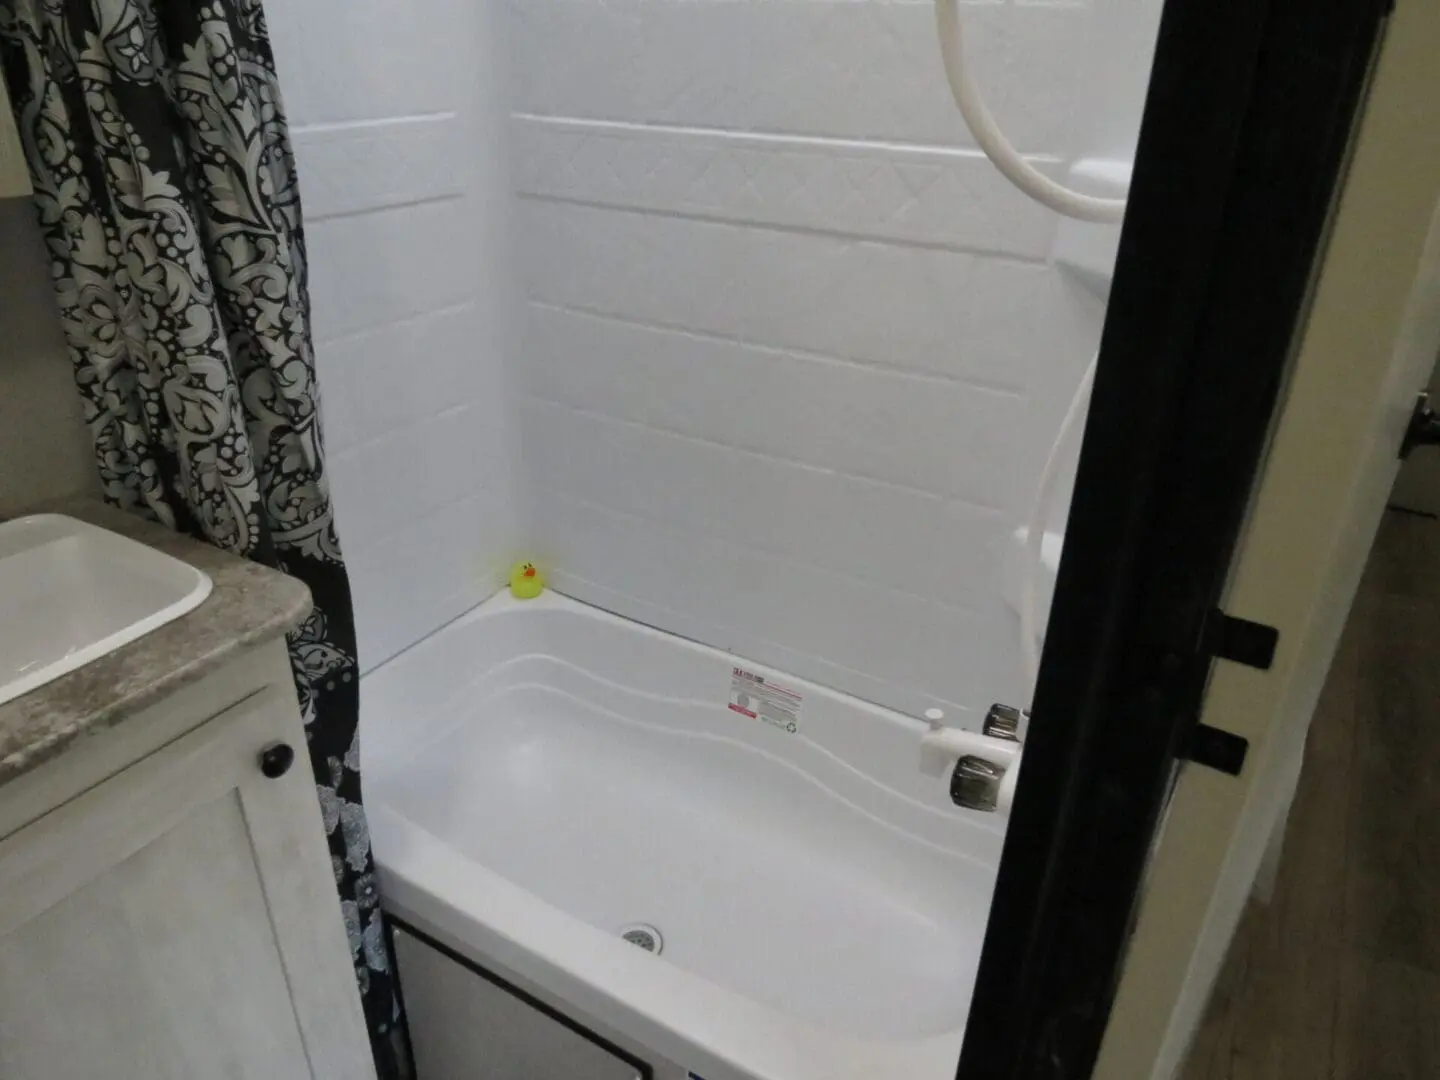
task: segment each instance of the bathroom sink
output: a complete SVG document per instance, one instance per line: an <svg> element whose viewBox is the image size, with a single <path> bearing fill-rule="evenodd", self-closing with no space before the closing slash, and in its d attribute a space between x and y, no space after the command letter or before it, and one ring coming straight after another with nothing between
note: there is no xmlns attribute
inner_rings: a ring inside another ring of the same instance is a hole
<svg viewBox="0 0 1440 1080"><path fill-rule="evenodd" d="M0 523L0 703L6 702L108 653L195 608L207 597L213 584L205 573L178 560L130 539L64 515L41 514Z"/></svg>

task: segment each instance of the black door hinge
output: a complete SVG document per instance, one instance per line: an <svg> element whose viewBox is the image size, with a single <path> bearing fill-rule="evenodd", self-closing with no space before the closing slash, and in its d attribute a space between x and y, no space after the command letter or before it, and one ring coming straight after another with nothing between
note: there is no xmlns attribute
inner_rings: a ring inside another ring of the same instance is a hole
<svg viewBox="0 0 1440 1080"><path fill-rule="evenodd" d="M1278 628L1229 615L1218 609L1213 609L1207 617L1202 635L1202 652L1214 658L1221 658L1262 670L1267 670L1272 666L1279 637Z"/></svg>
<svg viewBox="0 0 1440 1080"><path fill-rule="evenodd" d="M1213 658L1221 658L1266 671L1272 666L1279 638L1278 628L1229 615L1217 608L1211 610L1206 618L1201 637L1201 654ZM1241 775L1250 745L1247 739L1197 721L1178 755L1182 758L1233 776Z"/></svg>
<svg viewBox="0 0 1440 1080"><path fill-rule="evenodd" d="M1248 740L1240 736L1197 722L1179 757L1233 776L1240 776L1250 747Z"/></svg>

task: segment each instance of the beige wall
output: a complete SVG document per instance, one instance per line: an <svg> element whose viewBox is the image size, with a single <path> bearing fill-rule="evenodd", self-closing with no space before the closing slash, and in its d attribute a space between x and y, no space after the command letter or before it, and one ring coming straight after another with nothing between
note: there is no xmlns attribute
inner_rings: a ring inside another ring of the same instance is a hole
<svg viewBox="0 0 1440 1080"><path fill-rule="evenodd" d="M4 81L0 78L0 199L13 196L24 196L30 193L30 185L18 136L11 114Z"/></svg>
<svg viewBox="0 0 1440 1080"><path fill-rule="evenodd" d="M12 513L43 499L98 490L88 436L81 421L79 399L72 380L70 363L61 335L44 251L28 199L0 199L0 514Z"/></svg>

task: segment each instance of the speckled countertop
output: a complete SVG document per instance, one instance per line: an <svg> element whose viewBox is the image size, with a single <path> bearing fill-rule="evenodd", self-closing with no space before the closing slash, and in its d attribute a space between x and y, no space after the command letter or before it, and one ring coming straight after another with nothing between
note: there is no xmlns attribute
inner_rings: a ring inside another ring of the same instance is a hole
<svg viewBox="0 0 1440 1080"><path fill-rule="evenodd" d="M142 709L216 669L241 650L284 634L306 617L312 604L308 588L298 580L185 537L134 515L118 511L95 500L76 499L36 508L36 512L67 514L147 544L207 573L213 581L212 593L193 611L78 669L0 706L0 786L67 751L89 734L111 728Z"/></svg>

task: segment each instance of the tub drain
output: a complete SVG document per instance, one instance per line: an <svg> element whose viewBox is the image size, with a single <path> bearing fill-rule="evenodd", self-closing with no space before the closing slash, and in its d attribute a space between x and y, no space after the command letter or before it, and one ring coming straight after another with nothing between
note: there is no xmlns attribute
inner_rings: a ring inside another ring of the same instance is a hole
<svg viewBox="0 0 1440 1080"><path fill-rule="evenodd" d="M658 929L648 924L637 923L625 926L619 931L622 939L648 952L659 955L663 950L663 939Z"/></svg>

